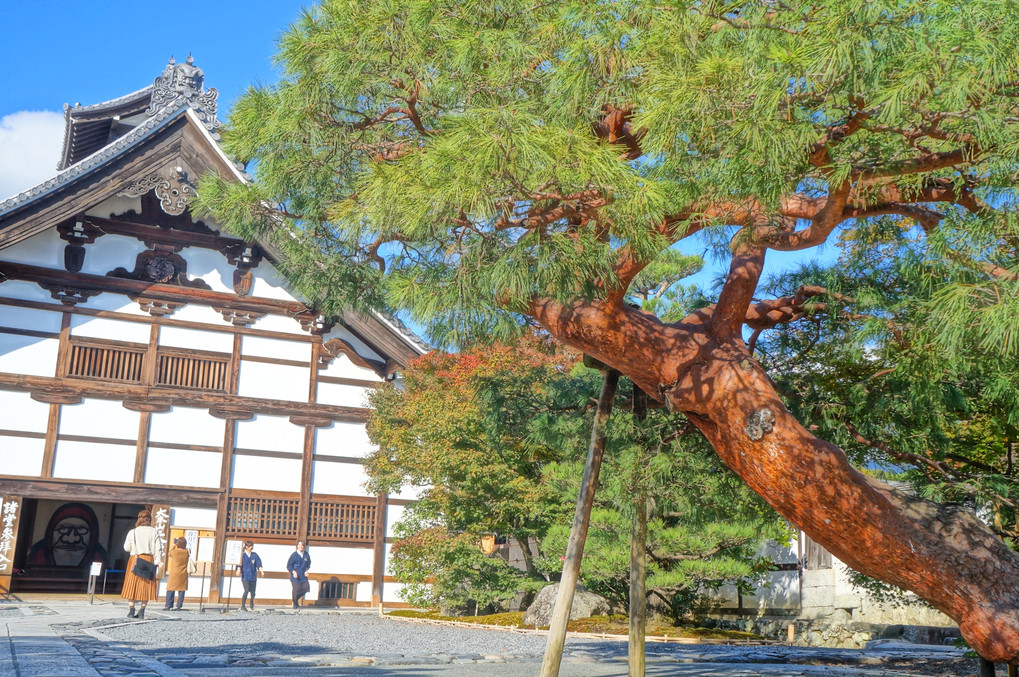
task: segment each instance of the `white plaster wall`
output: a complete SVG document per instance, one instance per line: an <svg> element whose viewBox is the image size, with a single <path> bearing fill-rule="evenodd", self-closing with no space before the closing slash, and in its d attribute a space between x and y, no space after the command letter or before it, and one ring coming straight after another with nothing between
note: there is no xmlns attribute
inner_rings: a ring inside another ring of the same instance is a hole
<svg viewBox="0 0 1019 677"><path fill-rule="evenodd" d="M134 269L137 256L148 249L143 243L135 238L121 235L105 235L96 239L94 243L85 246L85 256L82 268L83 273L105 276L109 272L122 267L131 273ZM108 217L107 213L104 218Z"/></svg>
<svg viewBox="0 0 1019 677"><path fill-rule="evenodd" d="M162 346L183 348L231 354L233 346L233 335L225 332L207 331L170 326L163 326L160 328L159 343Z"/></svg>
<svg viewBox="0 0 1019 677"><path fill-rule="evenodd" d="M73 315L71 319L71 336L98 338L131 342L143 344L148 344L150 333L150 325L146 323L123 321L79 315ZM118 295L107 295L117 298L125 298ZM133 308L137 308L137 304L132 304Z"/></svg>
<svg viewBox="0 0 1019 677"><path fill-rule="evenodd" d="M55 339L45 339L8 334L0 334L0 372L54 377L55 373L59 341Z"/></svg>
<svg viewBox="0 0 1019 677"><path fill-rule="evenodd" d="M298 300L287 289L287 282L269 263L262 261L256 269L252 270L253 280L251 296L285 300Z"/></svg>
<svg viewBox="0 0 1019 677"><path fill-rule="evenodd" d="M393 536L395 526L402 518L408 506L396 505L387 505L387 512L386 535L389 536Z"/></svg>
<svg viewBox="0 0 1019 677"><path fill-rule="evenodd" d="M281 315L272 314L268 314L252 323L251 328L267 331L272 331L293 334L299 336L308 337L309 333L304 331L299 321L293 318Z"/></svg>
<svg viewBox="0 0 1019 677"><path fill-rule="evenodd" d="M355 592L355 601L362 602L371 602L372 584L370 581L364 581L357 584Z"/></svg>
<svg viewBox="0 0 1019 677"><path fill-rule="evenodd" d="M174 406L167 412L159 412L151 414L149 438L152 443L171 443L201 445L222 447L224 441L226 422L210 415L207 410Z"/></svg>
<svg viewBox="0 0 1019 677"><path fill-rule="evenodd" d="M234 455L232 482L232 488L293 492L300 491L301 467L302 463L300 458L290 459Z"/></svg>
<svg viewBox="0 0 1019 677"><path fill-rule="evenodd" d="M123 408L120 402L111 400L85 399L79 404L62 406L60 415L59 434L64 435L83 435L130 440L137 440L138 436L140 413ZM132 446L132 459L135 447Z"/></svg>
<svg viewBox="0 0 1019 677"><path fill-rule="evenodd" d="M368 407L367 396L368 389L363 387L318 382L317 402L335 406L362 407Z"/></svg>
<svg viewBox="0 0 1019 677"><path fill-rule="evenodd" d="M424 491L426 491L428 487L422 487L409 485L405 485L398 493L392 494L389 497L404 500L418 500Z"/></svg>
<svg viewBox="0 0 1019 677"><path fill-rule="evenodd" d="M351 548L318 546L309 548L308 551L312 559L311 571L324 574L371 575L373 566L373 548Z"/></svg>
<svg viewBox="0 0 1019 677"><path fill-rule="evenodd" d="M304 428L293 424L285 417L259 414L249 421L238 421L235 442L236 448L292 452L299 454L303 453L304 437Z"/></svg>
<svg viewBox="0 0 1019 677"><path fill-rule="evenodd" d="M310 362L312 351L312 344L307 342L293 341L255 336L245 336L242 343L242 355L246 355Z"/></svg>
<svg viewBox="0 0 1019 677"><path fill-rule="evenodd" d="M32 400L29 393L6 391L0 391L0 429L14 430L45 433L47 429L49 409L50 405ZM0 439L0 449L6 443Z"/></svg>
<svg viewBox="0 0 1019 677"><path fill-rule="evenodd" d="M769 609L781 609L794 610L800 607L798 571L778 571L768 573L758 581L758 587L753 594L743 596L743 606L748 609L755 608L763 612Z"/></svg>
<svg viewBox="0 0 1019 677"><path fill-rule="evenodd" d="M362 466L351 463L342 463L327 461L313 461L312 478L312 492L316 493L353 496L368 496L363 484L367 481L367 476Z"/></svg>
<svg viewBox="0 0 1019 677"><path fill-rule="evenodd" d="M335 377L351 378L381 383L385 382L374 370L367 368L358 366L353 363L347 355L341 353L338 357L331 362L325 370L320 371L320 375ZM359 351L365 358L378 359L370 350Z"/></svg>
<svg viewBox="0 0 1019 677"><path fill-rule="evenodd" d="M43 289L38 285L32 282L17 280L7 280L0 288L0 296L19 299L37 301L51 303L59 303L54 300L49 292ZM12 306L0 306L0 318L7 310Z"/></svg>
<svg viewBox="0 0 1019 677"><path fill-rule="evenodd" d="M150 447L147 454L144 482L151 484L216 488L219 484L222 457L221 453L156 448Z"/></svg>
<svg viewBox="0 0 1019 677"><path fill-rule="evenodd" d="M310 368L260 363L241 360L240 368L238 394L242 396L261 398L287 400L307 403L310 383Z"/></svg>
<svg viewBox="0 0 1019 677"><path fill-rule="evenodd" d="M0 325L15 328L51 332L60 332L62 313L43 310L30 309L11 306L0 306ZM0 287L0 292L6 291L6 287Z"/></svg>
<svg viewBox="0 0 1019 677"><path fill-rule="evenodd" d="M217 510L213 509L182 507L171 507L171 526L179 528L189 528L209 530L215 530L216 524ZM193 556L197 553L192 553Z"/></svg>
<svg viewBox="0 0 1019 677"><path fill-rule="evenodd" d="M177 309L170 318L174 320L203 323L226 328L233 326L226 321L221 313L215 310L210 306L192 303Z"/></svg>
<svg viewBox="0 0 1019 677"><path fill-rule="evenodd" d="M326 456L343 456L359 458L367 457L376 447L370 442L363 423L334 422L333 425L316 429L316 439L315 454Z"/></svg>
<svg viewBox="0 0 1019 677"><path fill-rule="evenodd" d="M41 471L44 452L45 441L41 439L22 438L4 436L0 438L0 473L7 475L23 475L38 477Z"/></svg>
<svg viewBox="0 0 1019 677"><path fill-rule="evenodd" d="M57 445L53 476L63 478L89 479L101 481L131 482L133 478L134 462L136 450L134 445L118 445L83 442L60 441Z"/></svg>
<svg viewBox="0 0 1019 677"><path fill-rule="evenodd" d="M401 595L404 585L400 583L392 582L385 582L383 586L383 603L389 603L406 602Z"/></svg>
<svg viewBox="0 0 1019 677"><path fill-rule="evenodd" d="M142 318L150 318L149 314L143 311L137 302L133 301L124 295L110 292L105 292L88 299L84 306L92 310L112 311L135 316ZM144 326L143 322L140 326Z"/></svg>
<svg viewBox="0 0 1019 677"><path fill-rule="evenodd" d="M63 269L63 248L67 243L61 240L55 226L45 231L2 250L2 259L6 261Z"/></svg>
<svg viewBox="0 0 1019 677"><path fill-rule="evenodd" d="M141 197L134 198L119 196L114 196L107 199L85 212L86 216L94 216L102 218L109 218L131 211L138 213L142 212L141 201ZM125 120L121 120L121 124L138 124L136 123L129 123ZM142 116L135 116L139 118Z"/></svg>
<svg viewBox="0 0 1019 677"><path fill-rule="evenodd" d="M295 551L296 539L294 544L287 545L277 544L260 544L257 539L251 539L255 542L254 550L260 557L263 563L264 572L286 572L286 564L291 554ZM312 556L312 571L315 571L317 563L313 552L309 551ZM263 582L268 583L271 579L260 579L258 587L260 593ZM290 587L289 582L284 580L287 592L286 597L290 596Z"/></svg>
<svg viewBox="0 0 1019 677"><path fill-rule="evenodd" d="M234 267L230 265L224 256L217 251L194 247L187 247L179 253L188 262L187 273L189 278L200 278L208 284L215 291L220 292L233 293L233 275Z"/></svg>

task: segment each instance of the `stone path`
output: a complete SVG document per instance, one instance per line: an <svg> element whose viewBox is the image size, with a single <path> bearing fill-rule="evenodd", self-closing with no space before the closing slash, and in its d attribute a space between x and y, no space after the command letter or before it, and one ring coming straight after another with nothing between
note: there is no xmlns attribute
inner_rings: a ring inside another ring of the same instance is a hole
<svg viewBox="0 0 1019 677"><path fill-rule="evenodd" d="M328 647L267 648L264 643L249 645L236 641L226 646L159 646L157 641L136 642L116 637L119 629L140 633L145 626L147 638L157 638L173 627L196 628L212 635L242 618L236 614L199 615L193 612L166 614L150 609L144 622L124 620L125 605L111 604L91 606L84 602L57 602L46 604L0 603L0 674L4 677L253 677L277 675L333 675L461 677L483 674L487 677L514 677L537 674L541 656L534 653L428 652L434 626L425 633L417 624L392 622L396 632L409 637L421 631L420 649L414 653L361 655ZM920 674L963 675L967 672L900 671L893 666L900 660L940 660L948 665L961 654L953 648L888 644L861 651L778 646L740 646L653 644L647 647L648 676L747 677L758 675L789 677L824 675L828 677L905 677ZM610 677L626 675L626 643L608 640L568 646L561 672L562 677ZM279 624L282 612L245 615L239 628ZM370 615L343 613L345 625L365 623L365 633L387 621ZM321 621L337 612L316 612L292 620L299 623ZM506 636L499 631L478 631L493 640Z"/></svg>

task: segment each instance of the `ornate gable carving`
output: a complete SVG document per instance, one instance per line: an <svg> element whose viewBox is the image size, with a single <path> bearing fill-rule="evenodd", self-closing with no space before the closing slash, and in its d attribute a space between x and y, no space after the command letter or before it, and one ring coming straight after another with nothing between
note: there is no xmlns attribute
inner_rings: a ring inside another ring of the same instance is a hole
<svg viewBox="0 0 1019 677"><path fill-rule="evenodd" d="M168 171L154 173L137 180L117 194L126 197L139 197L153 190L159 201L160 207L166 214L178 216L184 213L190 200L197 195L187 173L182 167L178 166Z"/></svg>
<svg viewBox="0 0 1019 677"><path fill-rule="evenodd" d="M138 254L133 272L128 272L125 268L121 267L107 273L107 276L202 289L212 289L209 285L199 278L192 280L187 277L187 261L179 255L174 253L171 247L158 244L154 249Z"/></svg>

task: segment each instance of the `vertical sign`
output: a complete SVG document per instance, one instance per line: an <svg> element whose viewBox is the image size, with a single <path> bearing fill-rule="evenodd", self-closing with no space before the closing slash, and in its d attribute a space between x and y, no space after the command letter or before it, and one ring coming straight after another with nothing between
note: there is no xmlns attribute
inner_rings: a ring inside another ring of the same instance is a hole
<svg viewBox="0 0 1019 677"><path fill-rule="evenodd" d="M187 548L193 558L194 558L199 536L197 529L189 529L184 531L184 537L187 542Z"/></svg>
<svg viewBox="0 0 1019 677"><path fill-rule="evenodd" d="M243 541L237 540L229 540L226 544L224 559L224 564L237 566L241 564L241 556L243 548Z"/></svg>
<svg viewBox="0 0 1019 677"><path fill-rule="evenodd" d="M152 509L153 526L160 541L163 555L165 562L168 553L170 520L170 507L165 505L154 505ZM162 567L158 573L160 578L166 572ZM156 562L157 566L161 563Z"/></svg>
<svg viewBox="0 0 1019 677"><path fill-rule="evenodd" d="M17 544L17 536L22 504L22 499L18 496L6 496L0 503L0 594L9 595L10 591L11 577L14 573L13 562Z"/></svg>

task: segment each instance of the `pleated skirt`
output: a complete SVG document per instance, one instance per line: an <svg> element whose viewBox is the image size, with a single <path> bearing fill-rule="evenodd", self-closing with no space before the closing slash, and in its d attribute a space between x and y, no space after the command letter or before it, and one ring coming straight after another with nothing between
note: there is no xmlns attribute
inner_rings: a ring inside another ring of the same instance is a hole
<svg viewBox="0 0 1019 677"><path fill-rule="evenodd" d="M139 577L133 573L133 568L137 557L131 554L127 563L124 582L121 597L128 600L137 601L158 600L158 578L150 581ZM137 556L142 559L151 562L155 561L153 556L148 554L142 554Z"/></svg>

